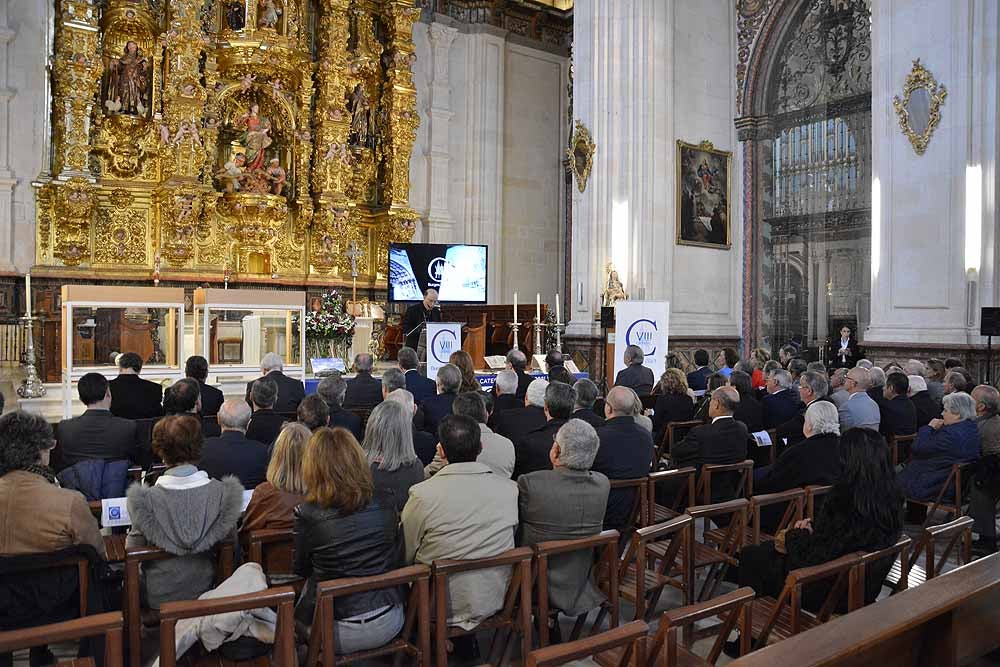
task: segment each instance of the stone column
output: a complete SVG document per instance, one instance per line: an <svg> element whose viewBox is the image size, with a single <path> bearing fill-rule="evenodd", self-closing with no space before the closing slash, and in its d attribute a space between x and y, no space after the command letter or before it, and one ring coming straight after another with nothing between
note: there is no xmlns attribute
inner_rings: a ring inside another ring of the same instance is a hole
<svg viewBox="0 0 1000 667"><path fill-rule="evenodd" d="M14 189L17 183L10 166L10 103L15 93L10 87L8 78L9 66L9 46L16 33L8 27L8 5L5 3L0 6L0 270L14 271L14 260L12 251L14 226Z"/></svg>
<svg viewBox="0 0 1000 667"><path fill-rule="evenodd" d="M454 223L449 209L451 176L450 126L453 115L451 100L450 62L451 48L458 31L445 16L438 16L428 29L431 59L431 79L428 83L430 91L428 109L429 118L427 135L428 155L427 181L429 185L427 222L430 242L446 242L452 239L454 234Z"/></svg>

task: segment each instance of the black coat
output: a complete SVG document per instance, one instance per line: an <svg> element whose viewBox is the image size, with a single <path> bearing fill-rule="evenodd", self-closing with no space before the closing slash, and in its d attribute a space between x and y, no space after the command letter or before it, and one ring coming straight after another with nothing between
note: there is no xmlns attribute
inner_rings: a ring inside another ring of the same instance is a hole
<svg viewBox="0 0 1000 667"><path fill-rule="evenodd" d="M638 396L645 396L651 394L654 383L654 378L652 370L644 366L640 363L632 363L618 373L615 379L615 386L620 386L632 388Z"/></svg>
<svg viewBox="0 0 1000 667"><path fill-rule="evenodd" d="M199 381L201 392L201 402L202 406L201 413L202 416L212 416L216 415L225 399L222 391L217 388Z"/></svg>
<svg viewBox="0 0 1000 667"><path fill-rule="evenodd" d="M844 361L841 361L840 350L840 340L839 336L827 347L827 358L829 361L829 368L833 369L842 368L853 368L861 357L860 353L856 340L852 337L849 339L847 348L850 352Z"/></svg>
<svg viewBox="0 0 1000 667"><path fill-rule="evenodd" d="M880 412L880 432L887 438L891 435L911 435L916 433L918 420L916 407L911 399L906 396L897 396L890 400L884 400L879 404Z"/></svg>
<svg viewBox="0 0 1000 667"><path fill-rule="evenodd" d="M441 322L441 310L435 307L428 311L421 301L410 306L406 309L401 326L402 330L407 346L415 350L418 350L420 335L424 327L422 325L426 322Z"/></svg>
<svg viewBox="0 0 1000 667"><path fill-rule="evenodd" d="M641 478L649 474L653 456L653 445L651 433L641 426L630 416L622 416L609 419L597 431L600 441L599 448L591 469L603 474L612 480ZM604 524L604 529L615 529L621 531L629 527L625 525L635 499L635 492L631 489L612 489L609 495Z"/></svg>
<svg viewBox="0 0 1000 667"><path fill-rule="evenodd" d="M762 401L763 413L763 426L765 430L777 427L795 416L801 408L802 404L795 389L789 388L773 394L766 395Z"/></svg>
<svg viewBox="0 0 1000 667"><path fill-rule="evenodd" d="M753 433L763 430L763 407L760 401L756 399L753 395L749 394L745 396L741 396L740 401L734 413L734 418L738 421L742 422L747 428L748 432Z"/></svg>
<svg viewBox="0 0 1000 667"><path fill-rule="evenodd" d="M363 440L362 418L354 413L339 406L328 404L329 413L329 428L341 427L346 429L352 433L359 443Z"/></svg>
<svg viewBox="0 0 1000 667"><path fill-rule="evenodd" d="M58 429L58 438L61 454L60 468L70 466L84 460L93 459L139 461L139 455L136 423L132 420L116 417L107 410L87 409L82 415L60 422Z"/></svg>
<svg viewBox="0 0 1000 667"><path fill-rule="evenodd" d="M433 460L436 453L436 448L438 441L436 434L433 435L424 431L413 428L413 439L414 451L424 466L429 465Z"/></svg>
<svg viewBox="0 0 1000 667"><path fill-rule="evenodd" d="M515 466L512 478L516 480L520 475L540 470L548 470L552 468L549 455L557 431L568 420L555 418L550 420L543 426L527 433L521 440L514 442L515 456Z"/></svg>
<svg viewBox="0 0 1000 667"><path fill-rule="evenodd" d="M536 378L521 370L517 370L516 373L518 377L518 385L515 397L519 399L523 404L528 387Z"/></svg>
<svg viewBox="0 0 1000 667"><path fill-rule="evenodd" d="M295 413L305 394L303 383L299 380L287 376L278 370L270 372L264 377L276 383L278 391L277 397L273 408L274 412L287 413ZM247 383L245 398L248 404L253 405L251 399L251 389L255 380Z"/></svg>
<svg viewBox="0 0 1000 667"><path fill-rule="evenodd" d="M223 432L220 436L207 439L203 446L201 460L198 467L206 472L212 479L221 479L227 475L233 475L239 478L245 489L253 489L265 480L269 457L268 447L261 442L247 438L242 432L229 430Z"/></svg>
<svg viewBox="0 0 1000 667"><path fill-rule="evenodd" d="M248 425L246 433L247 438L264 444L269 447L271 446L277 437L285 421L284 417L271 409L261 409L254 412Z"/></svg>
<svg viewBox="0 0 1000 667"><path fill-rule="evenodd" d="M833 434L823 434L811 437L789 447L773 465L758 469L754 482L754 492L762 494L779 492L812 484L821 485L831 485L839 476L841 468L839 437Z"/></svg>
<svg viewBox="0 0 1000 667"><path fill-rule="evenodd" d="M110 410L113 415L127 419L140 419L156 417L164 414L162 405L163 389L160 384L143 379L137 375L131 374L122 374L109 382L112 399Z"/></svg>
<svg viewBox="0 0 1000 667"><path fill-rule="evenodd" d="M452 405L457 395L456 393L447 393L443 394L437 394L425 400L419 407L423 410L424 418L423 430L430 433L436 437L437 431L441 421L447 416L452 414Z"/></svg>
<svg viewBox="0 0 1000 667"><path fill-rule="evenodd" d="M584 409L579 409L572 413L570 419L580 419L592 425L595 429L605 424L605 419L599 415L590 408L582 408Z"/></svg>
<svg viewBox="0 0 1000 667"><path fill-rule="evenodd" d="M695 409L695 403L687 393L679 394L661 394L657 396L652 419L653 427L653 437L654 443L660 443L668 424L672 422L689 421L694 417Z"/></svg>
<svg viewBox="0 0 1000 667"><path fill-rule="evenodd" d="M916 416L916 424L917 428L927 425L930 420L941 417L941 407L930 395L928 391L924 391L916 392L910 399L915 408Z"/></svg>
<svg viewBox="0 0 1000 667"><path fill-rule="evenodd" d="M707 379L713 372L710 367L705 366L695 370L687 374L687 382L689 387L694 391L705 391L707 388Z"/></svg>
<svg viewBox="0 0 1000 667"><path fill-rule="evenodd" d="M529 432L545 425L547 420L544 413L544 409L536 406L522 406L522 407L501 412L494 415L495 421L495 427L491 430L508 438L513 443L519 442Z"/></svg>
<svg viewBox="0 0 1000 667"><path fill-rule="evenodd" d="M373 377L367 372L358 372L354 378L347 379L347 387L343 405L347 409L354 408L371 409L383 401L381 381Z"/></svg>
<svg viewBox="0 0 1000 667"><path fill-rule="evenodd" d="M785 446L797 443L805 439L803 431L806 411L809 405L800 402L797 414L784 422L778 425L775 429L778 442L779 452L783 450ZM822 397L812 402L823 401L833 403L828 397ZM787 445L783 442L787 440Z"/></svg>
<svg viewBox="0 0 1000 667"><path fill-rule="evenodd" d="M415 404L419 404L427 398L433 396L437 393L435 381L422 376L418 370L412 369L405 372L406 388L413 396Z"/></svg>
<svg viewBox="0 0 1000 667"><path fill-rule="evenodd" d="M525 406L524 398L519 398L515 395L511 394L502 394L496 396L494 400L494 408L493 412L494 416L498 413L506 410L522 408Z"/></svg>
<svg viewBox="0 0 1000 667"><path fill-rule="evenodd" d="M732 418L723 418L711 423L696 427L690 430L682 441L675 443L670 452L671 466L677 468L692 466L699 470L705 464L733 464L746 460L749 434L744 424ZM712 493L712 502L720 502L733 499L738 478L736 472L713 476Z"/></svg>

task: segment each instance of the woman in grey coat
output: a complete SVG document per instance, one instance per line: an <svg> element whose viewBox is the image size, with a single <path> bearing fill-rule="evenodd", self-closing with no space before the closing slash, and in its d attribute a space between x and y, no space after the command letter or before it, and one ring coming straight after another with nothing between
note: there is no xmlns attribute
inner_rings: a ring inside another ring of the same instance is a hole
<svg viewBox="0 0 1000 667"><path fill-rule="evenodd" d="M213 586L215 561L211 550L217 543L234 537L242 506L243 486L236 477L229 476L220 481L210 479L206 472L197 469L203 442L200 424L190 415L167 416L156 423L152 436L152 450L170 467L151 487L135 484L127 492L127 505L132 525L126 541L126 547L154 545L176 557L143 564L144 592L148 606L157 610L164 602L195 599Z"/></svg>

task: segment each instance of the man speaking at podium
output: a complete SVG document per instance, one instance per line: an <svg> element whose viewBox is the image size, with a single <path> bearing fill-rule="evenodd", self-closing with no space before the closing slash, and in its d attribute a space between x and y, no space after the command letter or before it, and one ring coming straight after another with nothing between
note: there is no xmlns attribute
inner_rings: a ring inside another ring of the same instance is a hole
<svg viewBox="0 0 1000 667"><path fill-rule="evenodd" d="M409 306L405 312L402 328L407 346L418 351L418 355L421 360L426 360L426 322L441 322L441 311L437 304L438 298L438 292L434 289L430 288L425 291L423 301Z"/></svg>

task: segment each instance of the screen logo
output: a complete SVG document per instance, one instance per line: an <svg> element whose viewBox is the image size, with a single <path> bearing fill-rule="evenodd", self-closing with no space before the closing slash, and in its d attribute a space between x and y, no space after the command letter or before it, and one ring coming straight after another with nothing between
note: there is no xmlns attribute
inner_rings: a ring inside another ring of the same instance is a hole
<svg viewBox="0 0 1000 667"><path fill-rule="evenodd" d="M443 329L435 334L432 339L430 349L436 361L442 364L448 363L449 356L459 347L457 339L453 331L447 329Z"/></svg>
<svg viewBox="0 0 1000 667"><path fill-rule="evenodd" d="M429 278L433 281L440 282L443 276L446 263L446 259L442 257L436 257L429 262L427 269Z"/></svg>
<svg viewBox="0 0 1000 667"><path fill-rule="evenodd" d="M647 319L638 319L627 328L625 340L627 345L635 345L641 348L644 355L653 355L656 351L656 335L658 330L656 321Z"/></svg>

